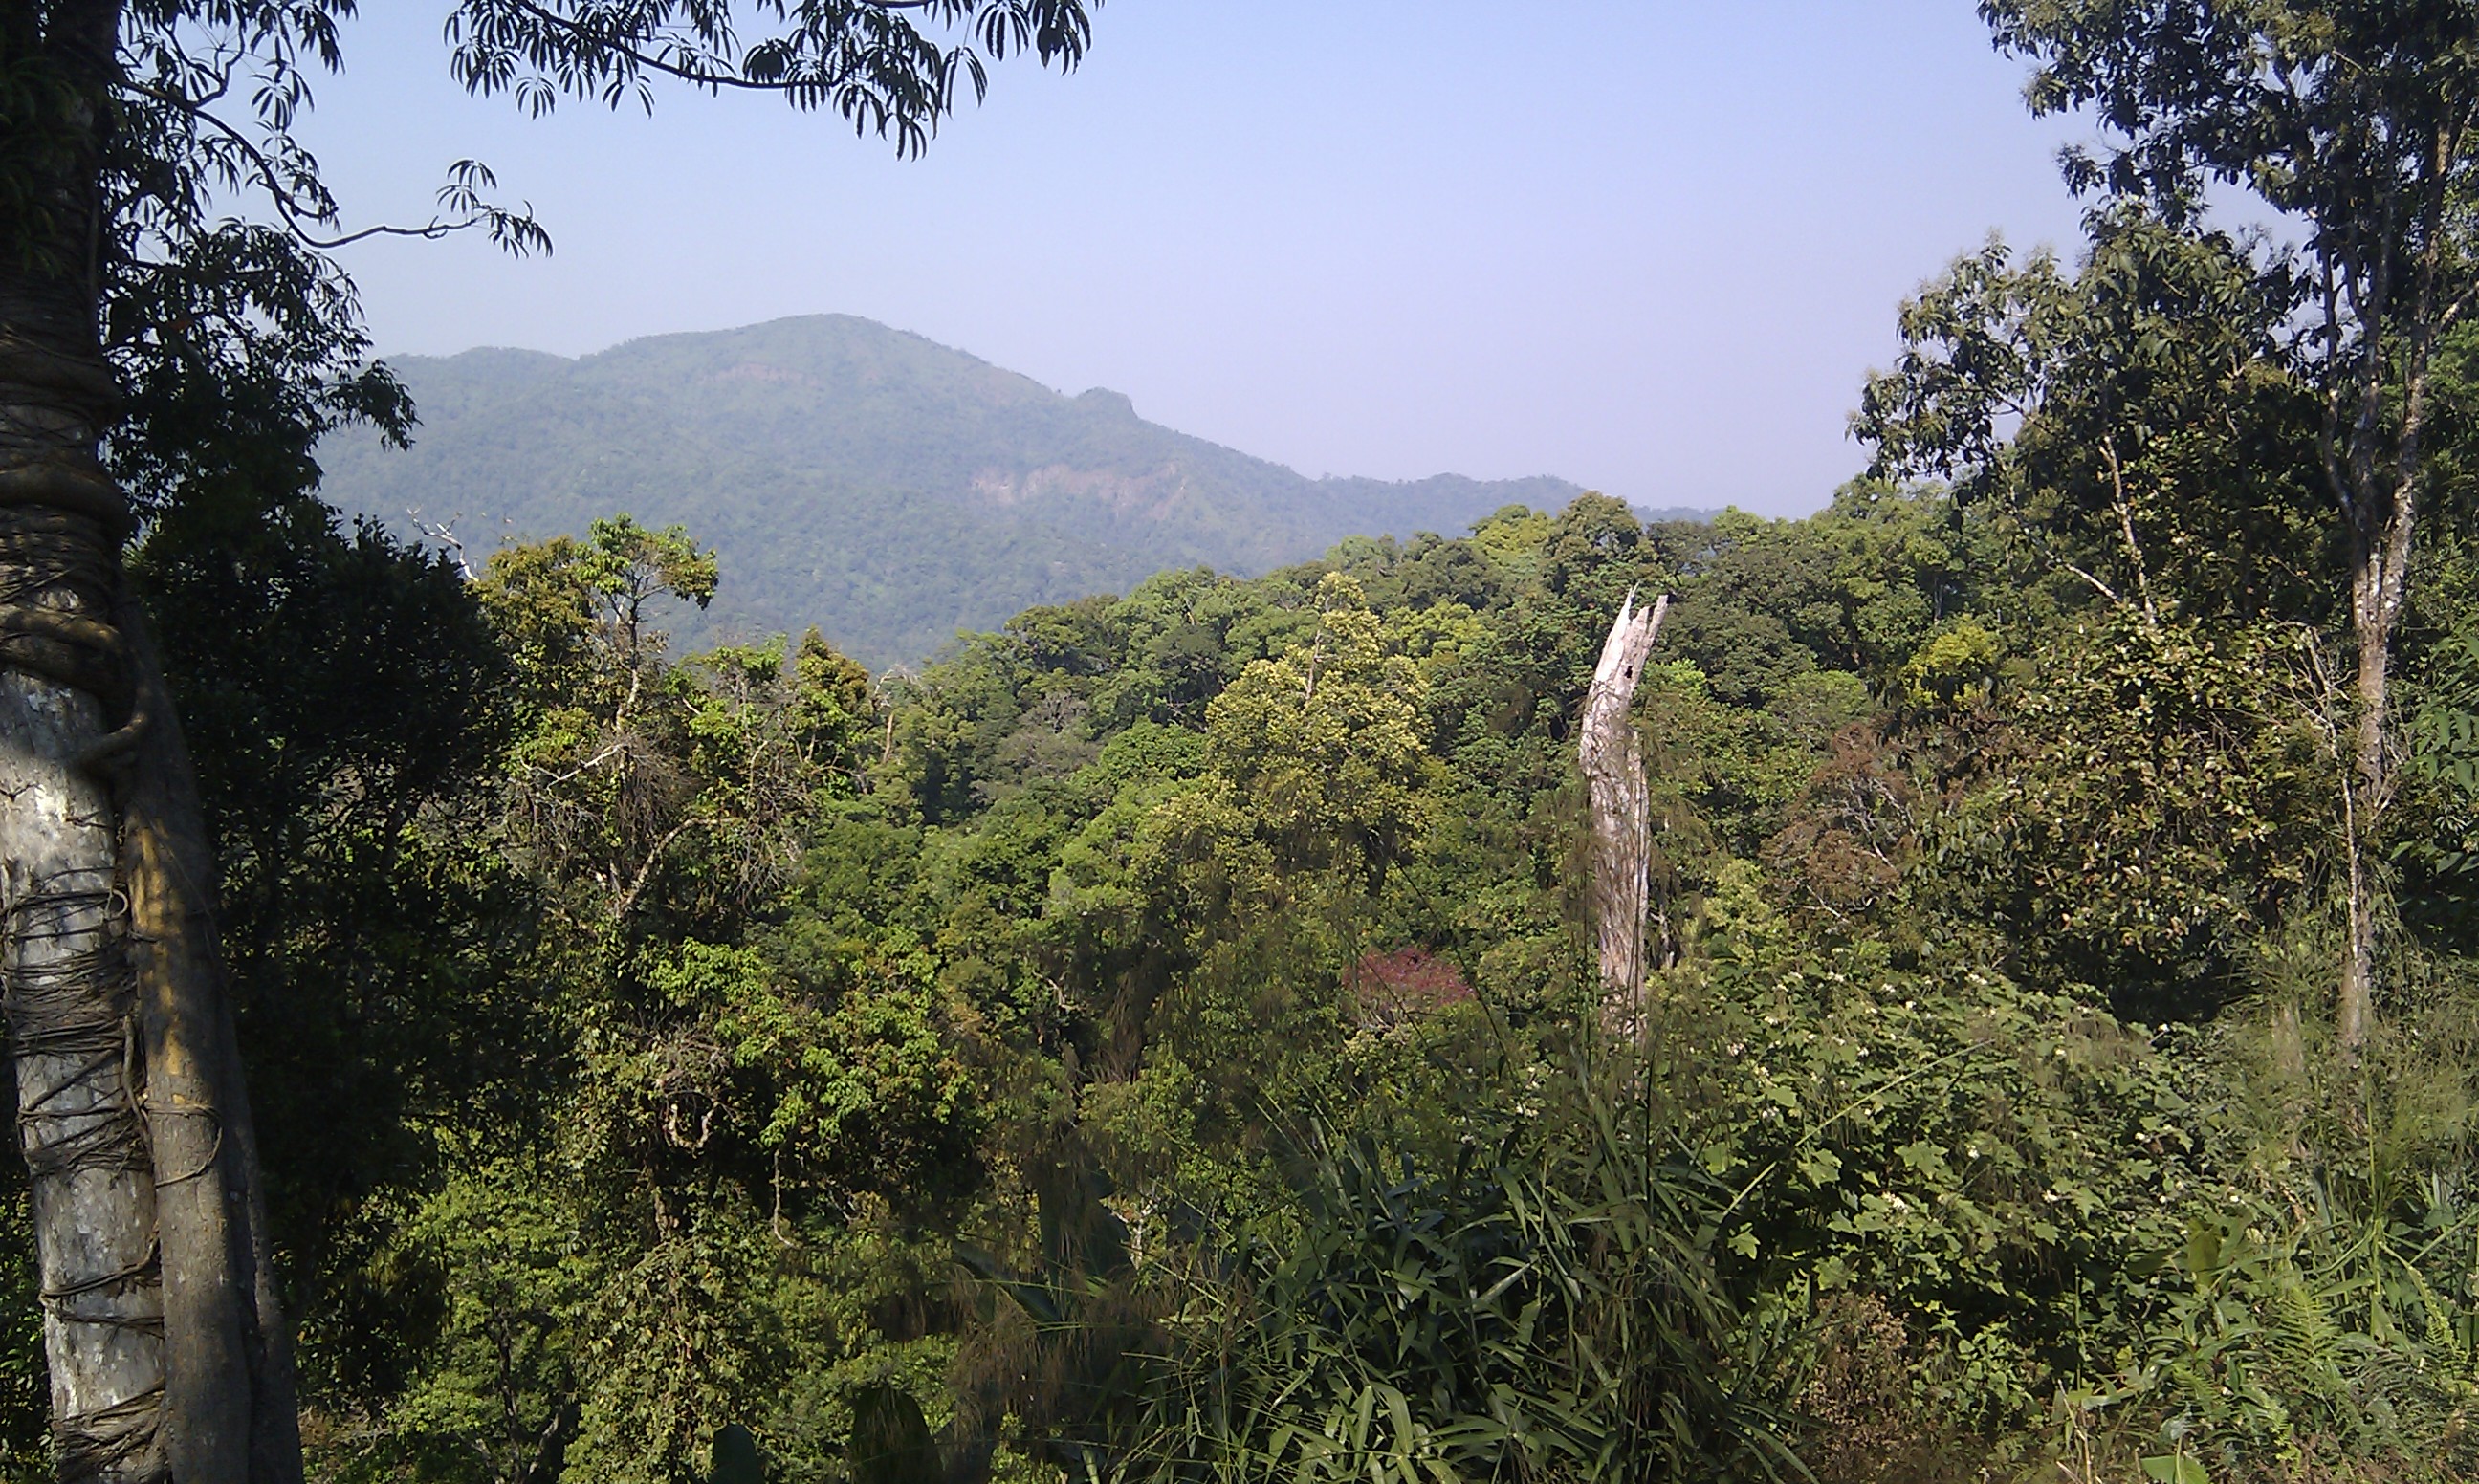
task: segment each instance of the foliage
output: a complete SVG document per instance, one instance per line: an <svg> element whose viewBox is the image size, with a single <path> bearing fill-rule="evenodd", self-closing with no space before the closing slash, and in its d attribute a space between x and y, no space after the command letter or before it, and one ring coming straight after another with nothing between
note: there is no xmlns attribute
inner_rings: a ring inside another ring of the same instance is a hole
<svg viewBox="0 0 2479 1484"><path fill-rule="evenodd" d="M2121 1013L2143 1019L2196 1018L2247 989L2240 977L2246 945L2268 933L2331 879L2340 822L2322 806L2336 789L2341 761L2309 634L2251 626L2158 625L2122 617L2057 637L2028 683L2003 705L2006 755L1987 764L1990 778L1938 828L1936 874L1962 916L2006 923L2005 939L1981 945L1995 960L2038 983L2081 986L2106 995Z"/></svg>
<svg viewBox="0 0 2479 1484"><path fill-rule="evenodd" d="M2018 266L2000 242L1959 260L1900 313L1906 348L1892 371L1870 377L1853 428L1875 447L1873 470L1881 476L1950 476L1962 499L1992 503L2043 565L2075 586L2061 596L2153 617L2320 617L2317 576L2334 557L2332 527L2318 516L2313 395L2289 362L2285 335L2303 288L2287 261L2253 240L2181 230L2135 205L2095 211L2086 256L2071 277L2046 253Z"/></svg>
<svg viewBox="0 0 2479 1484"><path fill-rule="evenodd" d="M1470 538L1359 543L1260 579L1169 573L1122 597L1034 610L882 687L815 636L673 655L658 629L718 581L703 547L626 520L504 553L471 586L414 556L409 593L453 593L496 671L389 679L384 694L487 696L427 716L449 760L400 837L450 895L420 964L453 995L402 1003L420 1024L459 1029L371 1110L403 1140L386 1178L293 1218L331 1236L305 1315L318 1458L352 1478L703 1477L722 1429L746 1428L772 1478L857 1478L865 1458L1178 1476L1290 1471L1658 1477L1793 1468L1774 1438L1835 1478L1972 1455L2028 1469L2057 1454L2184 1460L2216 1478L2285 1467L2270 1410L2208 1406L2232 1366L2303 1427L2300 1458L2379 1460L2450 1443L2457 1415L2439 1369L2467 1300L2445 1266L2460 1195L2351 1195L2322 1157L2265 1156L2251 1090L2282 1086L2241 1038L2284 940L2316 922L2336 755L2313 635L2299 625L2080 610L2044 588L2011 524L1940 492L1858 485L1808 523L1642 524L1612 500L1491 517ZM1653 582L1679 594L1639 705L1662 816L1657 878L1672 954L1649 1063L1581 1078L1570 725L1609 604ZM2294 1271L2325 1306L2343 1383L2246 1359ZM2190 1233L2257 1211L2245 1261L2187 1263ZM316 688L268 687L259 715L352 714ZM240 734L215 746L215 797L243 797ZM2381 1269L2397 1295L2381 1325L2352 1297ZM329 794L297 788L284 815L310 829ZM2347 1118L2302 1135L2312 1150L2349 1146ZM2156 1033L2120 1014L2223 1016ZM2446 1169L2433 1137L2403 1169ZM271 1148L305 1120L278 1103Z"/></svg>
<svg viewBox="0 0 2479 1484"><path fill-rule="evenodd" d="M408 432L401 388L364 365L347 287L319 254L343 221L291 131L345 6L136 10L104 320L134 397L111 452L146 503L135 575L164 636L223 852L225 926L302 1346L313 1466L346 1480L1604 1477L2369 1479L2473 1470L2470 878L2479 780L2466 339L2355 298L2381 259L2461 293L2457 216L2385 242L2348 236L2370 192L2461 188L2458 133L2430 170L2386 141L2444 139L2467 90L2458 12L2255 4L1987 6L2002 43L2038 57L2035 104L2095 103L2112 153L2073 166L2100 194L2073 269L1991 245L1922 291L1856 422L1877 466L1807 521L1637 511L1562 488L1314 486L1146 426L1107 393L1067 400L848 322L677 341L567 368L490 356L438 370L441 432L557 422L636 482L583 488L474 575L309 499L320 440L345 420ZM1082 56L1074 5L524 6L468 0L453 12L458 75L525 105L636 98L657 79L773 90L915 149L995 55ZM1636 701L1655 812L1650 1038L1606 1045L1581 940L1572 725L1609 616L1630 590L1674 599ZM997 624L881 682L829 641L697 629L731 581L885 544L711 503L605 515L660 488L780 487L756 434L824 410L805 432L846 448L936 581L844 574L908 653L962 622ZM2327 456L2422 460L2433 481L2397 729L2370 773L2339 641L2358 621ZM2387 1020L2350 1058L2327 1027L2337 919L2356 937L2373 903L2387 921ZM2304 214L2299 254L2211 228L2197 187L2216 175ZM1518 494L1462 534L1330 540L1344 496L1473 513ZM39 1459L34 1294L0 1364L13 1464ZM989 553L1059 512L1064 576L1000 581ZM453 174L442 219L533 242L475 167ZM271 193L281 232L213 223L203 203L239 187ZM874 394L813 403L739 370L790 370ZM2378 389L2337 443L2335 387ZM944 397L975 436L922 431ZM1157 517L1165 545L1101 549Z"/></svg>
<svg viewBox="0 0 2479 1484"><path fill-rule="evenodd" d="M1541 1148L1513 1127L1469 1129L1449 1169L1428 1173L1373 1139L1312 1143L1296 1210L1261 1219L1195 1252L1165 1321L1171 1368L1141 1412L1123 1476L1137 1478L1771 1478L1785 1471L1787 1457L1745 1358L1732 1353L1728 1310L1704 1249L1722 1202L1707 1176L1662 1161L1644 1141L1649 1130L1598 1083L1572 1146Z"/></svg>
<svg viewBox="0 0 2479 1484"><path fill-rule="evenodd" d="M2036 113L2091 107L2105 129L2103 152L2067 151L2066 178L2080 192L2105 192L2111 205L2192 232L2207 215L2207 182L2241 188L2302 229L2298 274L2284 266L2262 276L2276 289L2290 286L2301 310L2279 328L2279 360L2308 395L2296 431L2312 430L2330 515L2336 578L2346 575L2357 701L2345 827L2347 943L2340 990L2343 1055L2356 1056L2373 1019L2387 915L2378 902L2385 813L2394 799L2392 671L2439 475L2453 468L2432 456L2438 411L2453 378L2450 338L2478 292L2467 205L2479 173L2479 22L2458 7L2422 4L2333 5L2281 0L2219 0L2204 5L1989 0L1981 7L2001 47L2038 60L2027 98Z"/></svg>
<svg viewBox="0 0 2479 1484"><path fill-rule="evenodd" d="M803 0L768 7L644 0L618 9L568 0L463 0L450 14L447 31L455 78L476 94L506 93L532 115L548 113L563 95L616 106L626 100L651 106L652 82L671 79L713 92L728 87L774 93L800 111L831 108L861 133L893 140L899 154L918 154L968 84L977 97L986 90L985 62L1023 52L1072 70L1090 42L1084 0L929 0L915 16L859 0Z"/></svg>
<svg viewBox="0 0 2479 1484"><path fill-rule="evenodd" d="M2008 1437L2036 1420L2057 1378L2085 1374L2128 1330L2140 1295L2126 1291L2125 1254L2157 1248L2209 1177L2191 1131L2198 1089L2134 1029L2088 1003L2029 991L1983 971L1930 977L1890 971L1863 951L1788 972L1733 964L1701 996L1681 998L1673 1033L1721 1040L1717 1061L1685 1060L1679 1074L1705 1085L1710 1106L1693 1124L1702 1163L1735 1192L1722 1237L1736 1277L1756 1294L1751 1322L1797 1347L1803 1328L1844 1295L1862 1294L1896 1316L1937 1360L1911 1374L1901 1403L1965 1436Z"/></svg>

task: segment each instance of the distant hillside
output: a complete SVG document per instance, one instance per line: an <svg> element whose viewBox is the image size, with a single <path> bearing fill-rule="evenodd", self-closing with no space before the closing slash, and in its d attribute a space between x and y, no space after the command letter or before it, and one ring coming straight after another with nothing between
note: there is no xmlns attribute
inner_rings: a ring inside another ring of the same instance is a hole
<svg viewBox="0 0 2479 1484"><path fill-rule="evenodd" d="M1317 479L1143 421L1123 395L1097 389L1072 397L953 349L856 318L790 319L737 330L649 338L577 360L499 348L393 363L416 396L423 424L411 453L387 451L366 434L340 435L319 449L329 499L405 529L408 510L453 527L478 555L504 539L580 531L590 520L624 510L652 525L682 524L720 553L725 580L709 627L752 631L796 630L811 623L873 667L927 656L960 629L992 627L1028 605L1125 589L1162 569L1201 564L1242 575L1316 555L1343 535L1457 531L1507 502L1554 509L1579 491L1562 479Z"/></svg>

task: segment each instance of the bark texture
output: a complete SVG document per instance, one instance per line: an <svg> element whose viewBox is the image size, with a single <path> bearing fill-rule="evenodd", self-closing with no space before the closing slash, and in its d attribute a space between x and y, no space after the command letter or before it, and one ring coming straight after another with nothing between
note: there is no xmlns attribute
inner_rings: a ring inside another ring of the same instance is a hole
<svg viewBox="0 0 2479 1484"><path fill-rule="evenodd" d="M91 513L118 496L93 464L92 445L38 449L27 434L72 423L26 379L0 374L0 963L18 1082L21 1144L31 1170L62 1479L298 1480L289 1346L276 1306L263 1197L213 934L214 870L185 751L142 625L125 596L117 525ZM60 502L6 501L33 490Z"/></svg>
<svg viewBox="0 0 2479 1484"><path fill-rule="evenodd" d="M1606 638L1585 704L1579 754L1588 788L1591 830L1589 908L1595 935L1606 1024L1632 1036L1643 1024L1649 851L1648 795L1639 738L1627 716L1645 661L1666 613L1667 594L1648 610L1638 610L1631 591Z"/></svg>
<svg viewBox="0 0 2479 1484"><path fill-rule="evenodd" d="M2355 755L2344 797L2347 856L2347 951L2337 1006L2336 1034L2345 1053L2355 1055L2373 1027L2379 939L2374 883L2368 880L2368 866L2381 843L2378 832L2391 793L2391 771L2388 744L2390 665L2395 622L2404 603L2412 525L2409 492L2405 490L2390 527L2363 546L2354 571L2352 614L2357 652Z"/></svg>
<svg viewBox="0 0 2479 1484"><path fill-rule="evenodd" d="M110 800L77 758L101 733L99 705L75 688L25 674L0 671L0 897L5 897L5 1006L17 1082L20 1146L29 1168L60 1477L139 1481L163 1475L159 1409L164 1394L163 1318L153 1176L141 1112L134 978L126 952L126 909L119 894Z"/></svg>
<svg viewBox="0 0 2479 1484"><path fill-rule="evenodd" d="M164 1260L167 1344L167 1422L181 1446L173 1470L176 1479L230 1478L290 1484L302 1478L290 1328L282 1321L265 1192L215 932L216 873L212 844L198 806L194 776L142 617L123 598L122 626L137 664L141 732L133 752L122 810L123 864L133 926L143 947L138 958L139 1008Z"/></svg>
<svg viewBox="0 0 2479 1484"><path fill-rule="evenodd" d="M39 8L0 0L12 62L54 82L55 113L1 124L41 208L12 223L0 264L0 993L17 1082L20 1146L29 1166L59 1475L64 1481L297 1484L300 1472L288 1334L278 1316L265 1209L213 931L216 876L185 749L120 565L129 512L97 454L119 408L115 379L99 343L102 178L121 8L109 0L67 0Z"/></svg>

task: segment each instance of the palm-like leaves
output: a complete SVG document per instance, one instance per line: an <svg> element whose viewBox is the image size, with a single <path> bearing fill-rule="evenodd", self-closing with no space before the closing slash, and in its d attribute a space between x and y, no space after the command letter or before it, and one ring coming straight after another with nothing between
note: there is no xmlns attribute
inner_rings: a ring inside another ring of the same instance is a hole
<svg viewBox="0 0 2479 1484"><path fill-rule="evenodd" d="M1478 1133L1451 1170L1427 1172L1373 1140L1314 1139L1293 1208L1201 1242L1130 1280L1164 1310L1151 1361L1117 1372L1143 1392L1088 1413L1087 1435L1064 1441L1096 1475L1158 1484L1250 1479L1420 1484L1477 1479L1769 1478L1797 1470L1780 1439L1784 1419L1755 1394L1754 1369L1735 1353L1733 1318L1706 1257L1719 1201L1707 1176L1658 1156L1605 1105L1572 1146L1544 1148L1507 1129ZM1003 1288L1048 1327L1075 1327L1074 1307L1032 1302L1011 1283Z"/></svg>

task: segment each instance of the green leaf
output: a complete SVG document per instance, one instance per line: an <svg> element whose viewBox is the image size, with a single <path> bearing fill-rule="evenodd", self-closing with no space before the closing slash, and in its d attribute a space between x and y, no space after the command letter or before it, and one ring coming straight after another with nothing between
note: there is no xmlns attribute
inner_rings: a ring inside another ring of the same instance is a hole
<svg viewBox="0 0 2479 1484"><path fill-rule="evenodd" d="M2142 1459L2142 1468L2146 1476L2158 1484L2211 1484L2210 1475L2199 1462L2181 1453L2169 1455L2148 1456Z"/></svg>

